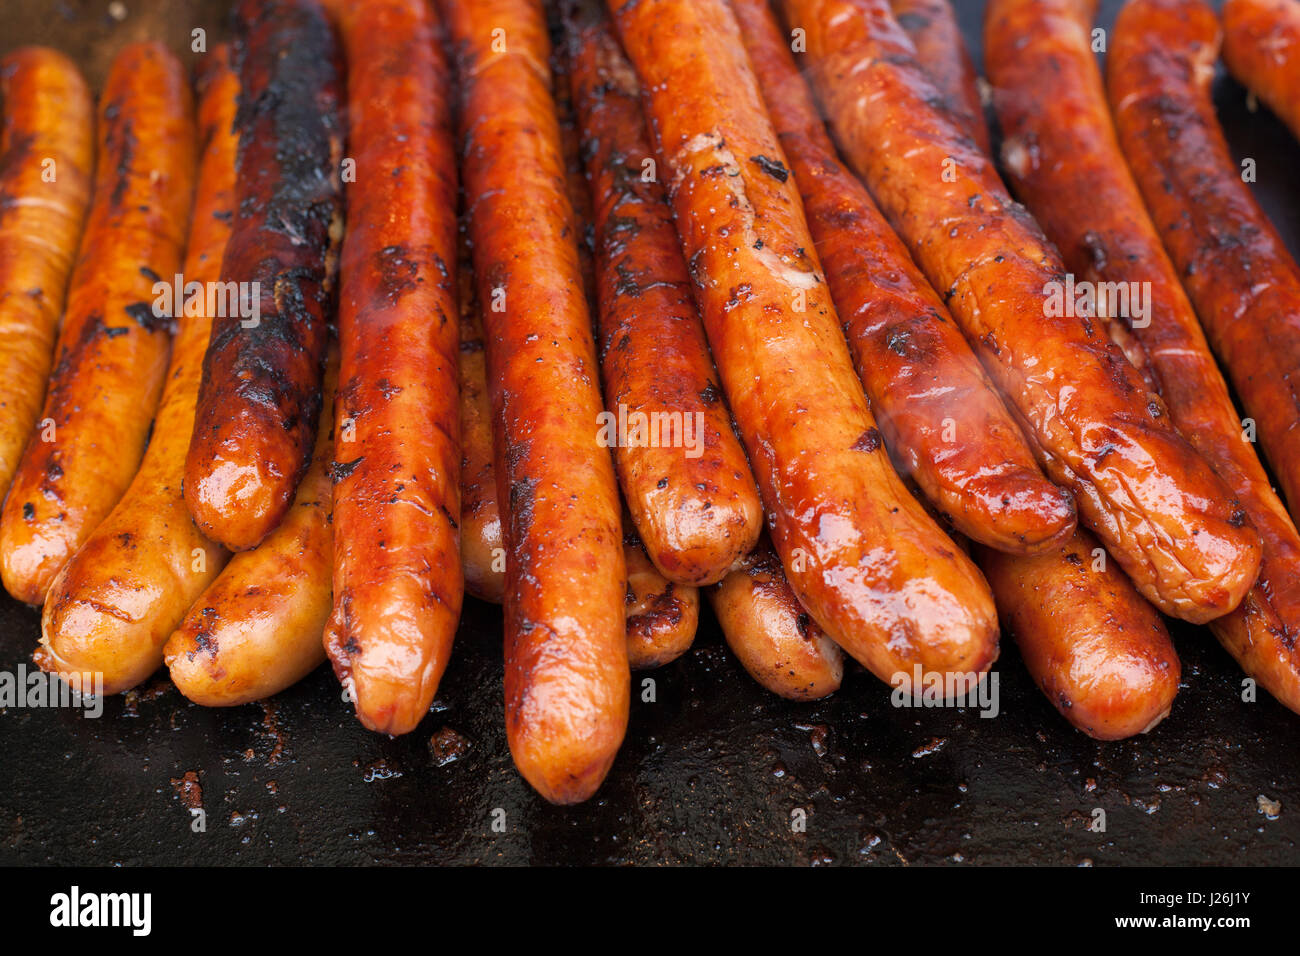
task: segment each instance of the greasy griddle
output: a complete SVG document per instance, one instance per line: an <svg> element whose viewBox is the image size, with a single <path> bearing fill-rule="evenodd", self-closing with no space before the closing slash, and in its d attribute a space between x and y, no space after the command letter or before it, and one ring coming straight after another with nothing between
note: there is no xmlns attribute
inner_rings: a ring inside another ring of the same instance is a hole
<svg viewBox="0 0 1300 956"><path fill-rule="evenodd" d="M1300 720L1265 696L1252 705L1240 701L1240 672L1206 629L1173 625L1186 681L1169 718L1147 737L1099 745L1069 727L1034 687L1009 641L998 664L1002 714L985 720L975 710L895 710L884 685L855 667L836 696L813 705L784 702L758 688L728 653L707 611L694 650L674 665L636 678L628 738L608 779L592 802L568 810L547 806L512 768L503 732L500 610L470 599L438 703L416 733L391 741L362 730L326 667L269 703L219 711L190 705L161 674L132 694L111 699L98 721L64 709L0 711L0 863L132 864L407 863L683 863L818 864L825 863L1276 864L1300 861ZM74 55L94 85L101 82L114 50L126 39L163 36L188 59L190 30L206 26L210 41L223 33L222 3L127 0L124 21L106 16L107 3L9 0L0 11L0 44L50 43ZM1296 251L1298 145L1265 111L1248 116L1242 90L1225 78L1217 91L1237 154L1258 160L1257 193ZM28 661L39 631L38 614L0 598L0 670ZM983 2L957 0L964 27L977 55ZM192 832L190 807L203 807L207 832ZM1097 807L1106 811L1105 833L1088 829ZM1275 820L1261 812L1260 796L1283 807ZM643 678L653 678L656 702L641 702ZM791 828L795 809L806 813L806 833ZM1108 1L1102 23L1109 25L1119 4Z"/></svg>

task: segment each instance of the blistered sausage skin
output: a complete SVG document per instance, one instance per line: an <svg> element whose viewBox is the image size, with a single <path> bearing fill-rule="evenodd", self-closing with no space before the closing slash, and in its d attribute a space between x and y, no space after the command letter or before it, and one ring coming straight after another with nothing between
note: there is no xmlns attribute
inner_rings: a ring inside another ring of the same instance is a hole
<svg viewBox="0 0 1300 956"><path fill-rule="evenodd" d="M1049 477L1074 493L1081 521L1092 529L1145 596L1165 612L1200 624L1235 609L1259 573L1261 542L1229 489L1172 425L1162 402L1109 338L1104 324L1061 307L1066 276L1058 253L1026 211L1009 197L990 161L933 100L938 93L916 61L913 47L891 16L886 0L781 0L788 23L805 30L811 75L840 145L936 290L940 291L973 348L1027 430Z"/></svg>
<svg viewBox="0 0 1300 956"><path fill-rule="evenodd" d="M178 61L161 44L144 43L127 46L114 59L99 106L100 145L92 203L70 287L44 407L21 460L0 517L0 573L10 594L29 604L42 604L53 578L118 502L138 470L167 370L171 316L153 287L159 281L171 283L181 266L194 178L195 137L189 81Z"/></svg>
<svg viewBox="0 0 1300 956"><path fill-rule="evenodd" d="M1224 61L1235 78L1259 97L1300 139L1300 4L1293 0L1226 0L1222 8L1224 37L1222 54Z"/></svg>
<svg viewBox="0 0 1300 956"><path fill-rule="evenodd" d="M737 559L752 549L763 526L761 502L743 449L735 435L699 319L666 197L657 176L646 176L646 160L654 161L640 103L637 78L623 55L600 0L566 0L573 100L580 120L592 204L598 299L598 338L606 402L619 479L634 522L652 560L664 575L680 584L703 585L719 581Z"/></svg>
<svg viewBox="0 0 1300 956"><path fill-rule="evenodd" d="M76 66L62 54L48 48L28 47L13 51L0 62L0 100L4 105L4 123L0 133L0 500L7 491L42 407L59 323L90 196L94 148L94 106L91 94Z"/></svg>
<svg viewBox="0 0 1300 956"><path fill-rule="evenodd" d="M963 38L951 3L963 0L889 0L893 15L912 41L918 59L942 96L941 102L956 122L971 135L982 152L991 156L990 136L979 92L975 68Z"/></svg>
<svg viewBox="0 0 1300 956"><path fill-rule="evenodd" d="M854 361L889 449L928 499L963 534L998 550L1029 554L1059 546L1075 528L1072 496L1045 479L1021 433L943 304L858 180L841 164L767 0L731 0L773 121L792 170Z"/></svg>
<svg viewBox="0 0 1300 956"><path fill-rule="evenodd" d="M789 585L779 559L765 541L743 559L721 582L705 591L728 644L746 671L767 690L791 700L814 700L829 696L839 688L843 674L843 654L838 645L825 635L799 603Z"/></svg>
<svg viewBox="0 0 1300 956"><path fill-rule="evenodd" d="M238 94L238 79L230 69L228 48L219 45L205 58L199 79L198 132L201 154L182 283L192 293L175 312L176 330L165 385L144 459L126 494L54 579L43 612L41 645L34 658L44 669L65 674L101 672L106 693L124 691L144 680L162 664L162 645L226 562L226 551L204 537L191 520L181 489L203 359L211 326L206 293L217 280L233 214L236 140L231 130Z"/></svg>
<svg viewBox="0 0 1300 956"><path fill-rule="evenodd" d="M997 625L990 595L976 567L950 541L903 486L890 464L843 339L799 200L726 0L639 0L613 5L622 42L639 75L663 176L668 179L679 235L718 370L759 483L773 541L797 598L829 636L884 681L910 680L916 666L927 672L983 673L997 656Z"/></svg>
<svg viewBox="0 0 1300 956"><path fill-rule="evenodd" d="M1137 591L1115 562L1109 560L1095 538L1081 529L1063 546L1036 556L1008 555L977 548L979 561L994 591L1005 631L1015 638L1028 671L1051 702L1070 723L1097 740L1116 740L1149 731L1168 714L1180 681L1181 665L1160 615Z"/></svg>
<svg viewBox="0 0 1300 956"><path fill-rule="evenodd" d="M443 5L456 51L459 77L462 165L477 288L486 332L488 381L492 404L497 485L506 552L505 619L505 686L507 738L517 767L532 786L553 803L576 803L590 797L607 773L626 729L630 690L624 607L626 577L617 486L610 451L597 443L597 417L602 408L591 322L582 284L548 66L549 44L540 3L533 0L445 0Z"/></svg>
<svg viewBox="0 0 1300 956"><path fill-rule="evenodd" d="M342 246L338 321L341 359L335 429L338 438L333 499L334 606L325 637L326 648L338 678L351 689L358 718L371 730L395 735L412 731L428 711L448 661L459 619L464 589L458 540L460 461L459 440L456 167L449 72L427 0L375 0L364 5L344 5L339 23L348 62L349 154L364 173L346 186L349 226Z"/></svg>
<svg viewBox="0 0 1300 956"><path fill-rule="evenodd" d="M1300 710L1300 652L1294 647L1300 632L1300 538L1250 443L1243 440L1241 422L1194 311L1150 219L1115 136L1103 82L1090 46L1095 0L994 0L986 10L986 60L1005 139L1004 160L1011 182L1080 280L1096 283L1135 283L1146 290L1145 316L1116 315L1107 319L1134 339L1176 425L1233 490L1264 543L1260 578L1236 610L1210 623L1218 638L1255 678L1288 706ZM1068 125L1056 121L1061 114L1072 117Z"/></svg>
<svg viewBox="0 0 1300 956"><path fill-rule="evenodd" d="M341 228L340 177L342 146L339 111L339 81L332 30L316 0L243 0L235 7L233 61L242 85L236 124L240 138L236 218L222 268L222 281L240 284L239 304L215 320L206 357L184 487L186 501L197 524L208 536L234 551L251 548L263 539L290 508L295 489L310 459L320 406L321 371L329 333L329 308Z"/></svg>
<svg viewBox="0 0 1300 956"><path fill-rule="evenodd" d="M256 548L235 554L221 573L199 597L165 645L164 658L172 680L183 695L197 704L216 707L233 706L270 697L300 680L326 660L323 632L332 606L331 573L332 565L331 472L335 455L333 407L338 365L337 350L331 347L324 374L323 403L311 464L296 490L293 505L278 526Z"/></svg>
<svg viewBox="0 0 1300 956"><path fill-rule="evenodd" d="M1116 25L1112 50L1108 58L1108 89L1119 139L1155 223L1215 351L1224 364L1246 414L1254 420L1260 445L1273 467L1293 516L1300 507L1300 292L1300 270L1247 186L1217 123L1210 86L1220 41L1218 21L1209 6L1201 2L1142 2L1126 7Z"/></svg>

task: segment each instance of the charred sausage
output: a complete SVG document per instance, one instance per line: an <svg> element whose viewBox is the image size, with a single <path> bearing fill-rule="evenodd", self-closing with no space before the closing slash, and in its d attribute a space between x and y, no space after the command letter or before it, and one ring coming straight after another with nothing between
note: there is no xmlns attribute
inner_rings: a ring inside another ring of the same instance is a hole
<svg viewBox="0 0 1300 956"><path fill-rule="evenodd" d="M337 242L341 234L339 82L332 31L316 0L240 0L234 16L234 63L241 82L236 220L222 267L222 281L239 290L237 306L216 319L205 359L193 437L187 459L184 494L195 521L208 536L235 551L253 547L275 527L292 503L294 491L310 460L321 400L321 370L325 355Z"/></svg>

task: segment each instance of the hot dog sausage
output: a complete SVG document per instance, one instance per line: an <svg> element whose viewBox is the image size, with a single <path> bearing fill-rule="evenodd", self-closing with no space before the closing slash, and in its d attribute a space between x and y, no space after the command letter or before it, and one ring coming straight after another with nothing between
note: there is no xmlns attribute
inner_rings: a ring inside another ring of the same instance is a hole
<svg viewBox="0 0 1300 956"><path fill-rule="evenodd" d="M1075 527L1072 497L1043 477L1019 429L942 303L858 180L841 164L767 0L731 0L772 118L793 171L835 304L859 373L888 446L931 503L963 534L999 550L1028 553L1057 548Z"/></svg>
<svg viewBox="0 0 1300 956"><path fill-rule="evenodd" d="M100 101L100 140L94 197L70 287L51 379L40 422L25 450L0 518L0 572L11 595L30 604L42 604L52 579L124 494L139 466L166 373L170 343L170 314L156 301L155 283L171 281L181 265L194 177L194 131L189 83L179 63L161 44L143 43L126 46L113 62Z"/></svg>
<svg viewBox="0 0 1300 956"><path fill-rule="evenodd" d="M194 602L220 571L228 554L201 534L192 521L181 494L185 458L190 439L203 358L211 326L208 292L219 278L222 256L232 223L237 139L231 131L238 94L238 80L230 67L227 47L214 48L199 78L198 133L202 151L181 288L193 293L175 311L177 329L162 397L142 465L122 499L54 579L43 614L41 647L35 657L43 668L62 673L103 672L106 692L124 691L146 679L162 664L162 646Z"/></svg>
<svg viewBox="0 0 1300 956"><path fill-rule="evenodd" d="M941 103L959 126L971 135L982 152L991 156L990 138L977 83L977 75L949 0L890 0L891 11L913 43L918 59L941 94Z"/></svg>
<svg viewBox="0 0 1300 956"><path fill-rule="evenodd" d="M74 63L52 49L29 47L16 50L0 61L0 95L5 105L4 125L0 133L0 497L7 491L22 453L38 419L53 358L54 343L90 195L94 142L94 109L91 94Z"/></svg>
<svg viewBox="0 0 1300 956"><path fill-rule="evenodd" d="M458 624L464 588L458 540L460 459L457 389L459 330L456 278L457 243L455 146L450 111L450 78L426 0L375 0L342 8L340 26L348 61L349 152L363 174L347 187L349 226L342 250L339 305L340 381L335 430L338 451L334 491L334 607L324 641L337 676L352 689L358 717L369 729L390 734L409 733L427 713L447 663Z"/></svg>
<svg viewBox="0 0 1300 956"><path fill-rule="evenodd" d="M762 686L780 696L795 700L813 700L828 696L839 688L843 674L843 655L839 647L816 625L793 594L779 560L768 544L762 543L719 583L706 591L727 643L747 672Z"/></svg>
<svg viewBox="0 0 1300 956"><path fill-rule="evenodd" d="M720 376L754 468L775 545L797 598L832 639L886 682L918 666L932 672L984 672L996 656L996 622L991 597L978 571L932 521L895 475L853 368L782 151L725 0L638 0L613 6L622 41L646 91L648 118L676 214L677 229Z"/></svg>
<svg viewBox="0 0 1300 956"><path fill-rule="evenodd" d="M566 11L574 98L580 121L594 216L598 299L598 331L610 438L620 481L631 515L651 559L664 575L681 584L700 585L718 582L738 558L752 549L762 528L762 508L745 453L734 433L693 298L667 200L657 175L647 176L646 160L654 161L639 100L638 84L598 0L567 0Z"/></svg>
<svg viewBox="0 0 1300 956"><path fill-rule="evenodd" d="M1260 541L1229 489L1171 425L1166 408L1108 337L1103 325L1062 306L1065 273L1060 256L1023 208L1010 199L990 161L945 113L930 103L939 94L916 62L910 42L891 17L886 0L782 0L789 22L805 30L815 84L846 154L951 311L973 348L1030 433L1049 477L1073 491L1082 521L1096 532L1142 593L1166 613L1200 623L1236 608L1259 573Z"/></svg>
<svg viewBox="0 0 1300 956"><path fill-rule="evenodd" d="M994 591L1005 630L1015 638L1029 672L1051 702L1071 724L1098 740L1115 740L1147 732L1169 713L1181 674L1180 663L1160 615L1140 596L1115 562L1097 558L1097 540L1082 529L1063 547L1034 556L1007 555L979 548L979 561Z"/></svg>
<svg viewBox="0 0 1300 956"><path fill-rule="evenodd" d="M331 470L334 458L333 409L338 364L337 351L331 348L324 375L324 399L312 461L296 491L292 508L277 527L255 549L235 554L210 587L198 598L163 649L172 681L187 698L203 706L233 706L269 697L299 681L327 659L322 635L331 609L332 528L331 515Z"/></svg>
<svg viewBox="0 0 1300 956"><path fill-rule="evenodd" d="M1117 314L1106 319L1132 336L1168 407L1174 423L1230 486L1265 543L1260 578L1235 611L1210 623L1212 630L1256 679L1292 708L1300 707L1300 655L1294 648L1300 625L1300 538L1249 443L1242 440L1241 420L1208 347L1196 315L1163 248L1115 136L1103 83L1089 43L1096 0L993 0L986 12L986 59L1005 138L1004 153L1011 182L1065 258L1066 265L1083 281L1145 291L1144 315Z"/></svg>
<svg viewBox="0 0 1300 956"><path fill-rule="evenodd" d="M1300 4L1292 0L1227 0L1222 9L1224 36L1222 56L1234 77L1254 93L1300 137Z"/></svg>
<svg viewBox="0 0 1300 956"><path fill-rule="evenodd" d="M240 139L236 220L221 271L224 283L239 283L239 306L216 318L206 357L184 485L185 499L201 530L234 551L254 547L283 517L309 461L319 413L321 373L329 331L328 318L337 242L341 232L339 87L332 31L316 0L241 0L235 11L234 63L241 80L240 108L236 120Z"/></svg>
<svg viewBox="0 0 1300 956"><path fill-rule="evenodd" d="M627 641L629 664L633 670L651 669L670 663L689 650L695 637L699 612L699 593L697 588L671 581L662 574L650 559L639 537L633 532L626 532L624 549L628 572L626 611Z"/></svg>
<svg viewBox="0 0 1300 956"><path fill-rule="evenodd" d="M610 453L596 442L597 416L602 408L590 318L583 291L548 66L549 44L540 3L533 0L445 0L444 8L456 49L461 95L462 170L469 211L476 281L486 332L488 379L492 400L497 483L506 550L505 627L506 734L519 772L549 801L568 804L589 798L607 773L627 726L630 688L624 609L626 578L617 487Z"/></svg>
<svg viewBox="0 0 1300 956"><path fill-rule="evenodd" d="M460 243L458 274L460 333L458 367L461 450L460 491L460 550L466 591L478 598L496 603L503 603L505 572L500 517L496 496L490 400L487 387L484 335L474 284L468 241Z"/></svg>
<svg viewBox="0 0 1300 956"><path fill-rule="evenodd" d="M1131 3L1117 22L1107 66L1109 94L1119 138L1156 225L1216 353L1224 363L1245 411L1255 422L1264 454L1270 461L1293 513L1300 508L1300 335L1300 270L1243 181L1214 114L1210 85L1220 39L1218 21L1208 5L1197 2L1144 2Z"/></svg>

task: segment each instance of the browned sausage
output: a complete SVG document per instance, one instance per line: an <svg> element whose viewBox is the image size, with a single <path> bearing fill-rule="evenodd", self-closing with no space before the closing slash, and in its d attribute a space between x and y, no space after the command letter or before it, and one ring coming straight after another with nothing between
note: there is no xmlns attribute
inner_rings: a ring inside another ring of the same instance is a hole
<svg viewBox="0 0 1300 956"><path fill-rule="evenodd" d="M206 58L199 79L198 131L202 152L181 288L191 293L175 312L177 328L164 389L146 453L127 493L54 579L44 610L38 662L45 669L62 673L101 672L106 692L121 692L143 681L162 664L164 642L226 562L227 552L204 537L192 521L180 492L203 360L211 325L208 292L219 279L223 251L232 227L237 139L231 130L238 94L238 80L230 68L228 49L220 45Z"/></svg>
<svg viewBox="0 0 1300 956"><path fill-rule="evenodd" d="M215 319L207 353L185 479L185 499L200 529L232 550L250 549L263 539L285 514L309 461L320 407L321 368L325 355L337 241L341 234L339 85L332 32L316 0L240 0L234 14L234 62L241 81L241 100L236 122L240 138L236 219L221 271L224 283L239 283L238 305Z"/></svg>
<svg viewBox="0 0 1300 956"><path fill-rule="evenodd" d="M613 5L619 33L647 94L647 115L676 214L677 228L719 373L758 479L774 543L798 600L830 637L887 683L901 673L909 680L915 666L930 672L986 672L997 654L996 621L990 594L979 573L909 494L893 470L850 359L793 183L743 47L739 29L724 0L637 0Z"/></svg>
<svg viewBox="0 0 1300 956"><path fill-rule="evenodd" d="M963 534L999 550L1028 553L1057 548L1074 530L1074 506L1070 495L1044 478L1019 429L942 303L858 180L841 164L767 0L731 0L768 106L800 192L829 286L859 373L891 453L932 504Z"/></svg>
<svg viewBox="0 0 1300 956"><path fill-rule="evenodd" d="M120 499L138 470L166 373L170 344L170 309L163 309L154 284L172 282L181 265L194 177L195 136L188 79L179 62L159 43L130 44L114 58L99 107L100 141L94 196L70 288L53 370L40 421L28 443L0 517L0 573L11 595L30 604L42 604L52 579Z"/></svg>
<svg viewBox="0 0 1300 956"><path fill-rule="evenodd" d="M337 353L331 348L324 377L324 402L311 464L297 488L291 510L257 548L234 555L220 575L198 599L165 645L165 660L174 684L188 699L205 706L233 706L269 697L296 683L326 660L323 633L331 607L332 529L331 524L331 469L334 453L332 408L338 367Z"/></svg>
<svg viewBox="0 0 1300 956"><path fill-rule="evenodd" d="M994 591L1005 630L1015 638L1029 672L1051 702L1071 724L1098 740L1115 740L1147 732L1169 713L1181 674L1180 663L1159 613L1139 595L1115 562L1109 561L1094 537L1082 530L1059 549L1033 556L1011 556L980 548L979 561Z"/></svg>
<svg viewBox="0 0 1300 956"><path fill-rule="evenodd" d="M1144 595L1168 614L1205 623L1236 608L1258 575L1261 542L1229 489L1170 423L1166 408L1109 338L1104 324L1061 307L1066 278L1061 257L1026 211L1009 197L990 161L934 101L938 94L884 0L782 0L788 21L805 30L811 73L841 146L935 288L939 290L981 361L1023 421L1050 478L1074 492L1081 519L1098 535Z"/></svg>
<svg viewBox="0 0 1300 956"><path fill-rule="evenodd" d="M26 46L0 60L0 97L5 105L4 124L0 134L0 500L7 491L42 406L60 318L90 195L94 142L94 108L91 94L74 63L56 50Z"/></svg>
<svg viewBox="0 0 1300 956"><path fill-rule="evenodd" d="M609 769L627 727L630 687L624 608L626 578L617 487L610 453L596 442L597 417L602 407L590 317L584 297L548 66L549 40L538 0L444 0L459 69L462 160L477 288L486 330L488 378L492 400L498 500L502 508L506 554L505 621L505 684L507 737L517 768L552 803L574 803L590 797Z"/></svg>
<svg viewBox="0 0 1300 956"><path fill-rule="evenodd" d="M652 560L662 573L681 584L702 585L719 581L737 559L752 549L762 529L762 508L743 448L735 435L692 296L689 278L662 185L644 164L654 160L641 109L638 84L598 0L566 0L566 10L574 97L580 121L594 216L600 346L607 416L604 436L613 443L620 482L634 522Z"/></svg>
<svg viewBox="0 0 1300 956"><path fill-rule="evenodd" d="M460 333L458 367L461 449L460 492L460 552L466 590L476 598L502 604L504 596L505 564L493 463L492 417L486 377L486 360L482 324L476 295L468 242L460 243L458 274Z"/></svg>
<svg viewBox="0 0 1300 956"><path fill-rule="evenodd" d="M1005 137L1004 155L1010 179L1080 280L1146 290L1145 316L1117 314L1106 319L1134 340L1168 407L1174 423L1229 484L1264 541L1260 579L1235 611L1210 623L1217 636L1257 680L1293 709L1300 709L1300 654L1294 647L1300 631L1300 538L1249 443L1242 440L1241 420L1208 347L1196 315L1163 248L1115 136L1102 79L1089 44L1096 0L994 0L986 10L986 60ZM1056 121L1061 114L1072 117L1068 125Z"/></svg>
<svg viewBox="0 0 1300 956"><path fill-rule="evenodd" d="M458 540L460 472L458 382L459 322L455 273L458 243L456 169L449 72L426 0L376 0L343 8L339 21L348 63L349 153L363 173L346 187L349 225L342 249L339 304L340 386L336 409L337 458L334 491L334 606L324 642L336 674L352 691L358 718L371 730L395 735L412 731L428 711L448 661L459 619L464 589Z"/></svg>
<svg viewBox="0 0 1300 956"><path fill-rule="evenodd" d="M1300 137L1300 4L1293 0L1227 0L1222 9L1224 35L1223 58L1235 78L1254 93Z"/></svg>
<svg viewBox="0 0 1300 956"><path fill-rule="evenodd" d="M1142 1L1126 7L1116 25L1108 67L1109 92L1119 138L1149 209L1215 351L1225 365L1245 411L1254 420L1264 452L1271 463L1293 513L1300 507L1300 334L1300 271L1243 180L1216 119L1210 85L1220 41L1218 22L1210 7L1200 2Z"/></svg>
<svg viewBox="0 0 1300 956"><path fill-rule="evenodd" d="M949 0L890 0L891 9L900 26L906 31L916 50L917 58L941 94L941 103L957 124L971 135L983 153L991 155L990 138L977 83L977 75Z"/></svg>
<svg viewBox="0 0 1300 956"><path fill-rule="evenodd" d="M749 674L768 691L793 700L814 700L830 695L839 688L843 674L843 656L839 647L816 625L798 601L790 587L780 563L770 546L763 542L718 584L706 591L729 647Z"/></svg>
<svg viewBox="0 0 1300 956"><path fill-rule="evenodd" d="M696 633L699 613L699 593L697 588L669 580L661 573L650 559L639 537L633 532L626 532L624 549L628 572L626 611L627 641L629 664L633 670L651 669L670 663L690 649Z"/></svg>

